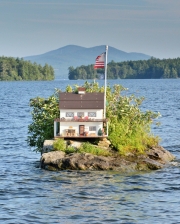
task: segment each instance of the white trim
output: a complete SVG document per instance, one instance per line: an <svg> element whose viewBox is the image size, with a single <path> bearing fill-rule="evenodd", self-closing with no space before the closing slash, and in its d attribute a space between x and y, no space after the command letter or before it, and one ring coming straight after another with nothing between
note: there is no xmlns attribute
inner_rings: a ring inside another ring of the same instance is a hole
<svg viewBox="0 0 180 224"><path fill-rule="evenodd" d="M105 65L105 82L104 86L105 84L104 89L104 118L106 118L106 94L107 80L107 59L108 49L108 45L106 45L106 50Z"/></svg>

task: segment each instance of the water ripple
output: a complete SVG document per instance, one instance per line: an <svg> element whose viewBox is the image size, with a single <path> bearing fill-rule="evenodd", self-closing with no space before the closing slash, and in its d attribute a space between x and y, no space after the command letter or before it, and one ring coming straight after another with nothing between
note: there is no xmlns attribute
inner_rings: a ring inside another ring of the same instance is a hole
<svg viewBox="0 0 180 224"><path fill-rule="evenodd" d="M1 107L0 120L0 150L1 156L0 171L0 222L5 224L16 223L64 223L68 224L87 223L144 223L178 223L180 219L179 194L180 176L180 159L179 154L180 146L180 142L177 130L180 126L179 109L180 95L179 80L138 80L112 80L111 84L118 82L130 90L129 94L133 94L147 97L143 108L162 112L162 118L160 119L162 126L158 128L154 128L153 132L161 137L163 146L176 155L176 161L162 170L150 172L144 172L122 173L110 171L95 171L91 172L87 171L72 171L50 172L39 169L39 161L40 155L33 152L26 146L27 127L31 122L29 103L30 98L38 96L46 97L52 94L55 88L65 89L67 81L58 80L53 82L0 82L0 103ZM77 84L81 85L84 81L79 80L76 82L70 80L68 84ZM169 95L169 87L172 91Z"/></svg>

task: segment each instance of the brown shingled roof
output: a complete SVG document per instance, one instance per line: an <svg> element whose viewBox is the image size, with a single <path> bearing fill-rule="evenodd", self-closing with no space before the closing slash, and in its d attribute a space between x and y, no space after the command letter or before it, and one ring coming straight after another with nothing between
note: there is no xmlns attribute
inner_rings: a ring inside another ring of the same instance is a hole
<svg viewBox="0 0 180 224"><path fill-rule="evenodd" d="M104 93L89 93L81 94L71 93L67 93L61 92L59 96L60 97L59 108L62 109L104 109Z"/></svg>

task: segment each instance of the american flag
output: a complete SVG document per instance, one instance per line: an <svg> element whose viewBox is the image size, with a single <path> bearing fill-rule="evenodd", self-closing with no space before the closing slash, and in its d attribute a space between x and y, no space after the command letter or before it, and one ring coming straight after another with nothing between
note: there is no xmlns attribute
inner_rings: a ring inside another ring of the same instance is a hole
<svg viewBox="0 0 180 224"><path fill-rule="evenodd" d="M94 67L94 69L103 68L105 67L105 58L106 52L102 53L101 55L97 56L96 61Z"/></svg>

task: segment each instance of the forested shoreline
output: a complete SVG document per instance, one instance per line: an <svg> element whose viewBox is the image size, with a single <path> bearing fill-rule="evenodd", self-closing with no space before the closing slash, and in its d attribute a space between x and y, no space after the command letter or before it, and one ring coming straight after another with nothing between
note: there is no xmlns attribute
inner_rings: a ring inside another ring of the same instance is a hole
<svg viewBox="0 0 180 224"><path fill-rule="evenodd" d="M46 64L43 66L39 64L35 63L31 63L30 61L26 61L23 59L10 57L6 57L2 56L1 58L0 56L0 81L10 81L37 80L54 80L54 71L53 67L47 64Z"/></svg>
<svg viewBox="0 0 180 224"><path fill-rule="evenodd" d="M180 78L180 58L172 59L162 59L152 58L148 60L131 61L119 62L110 61L112 62L108 63L107 70L107 78L110 79L151 79L172 78ZM99 79L102 73L103 74L104 73L104 69L100 69L96 70L92 67L95 65L91 65L85 66L83 65L77 68L69 67L69 73L68 77L70 80L83 79L95 79L95 78Z"/></svg>

